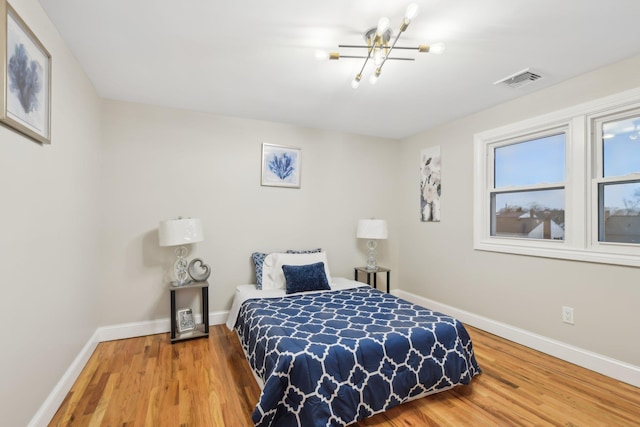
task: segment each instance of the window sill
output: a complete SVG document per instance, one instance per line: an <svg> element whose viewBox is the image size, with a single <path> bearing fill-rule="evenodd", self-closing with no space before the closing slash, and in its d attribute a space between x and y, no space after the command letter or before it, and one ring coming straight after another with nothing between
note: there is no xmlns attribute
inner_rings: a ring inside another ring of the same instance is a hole
<svg viewBox="0 0 640 427"><path fill-rule="evenodd" d="M491 239L474 243L474 249L476 250L541 257L565 260L637 267L640 267L640 255L616 252L614 247L608 248L609 252L597 251L593 249L583 249L560 247L566 243L560 242L534 242L541 245L523 245L518 242L507 242L496 239Z"/></svg>

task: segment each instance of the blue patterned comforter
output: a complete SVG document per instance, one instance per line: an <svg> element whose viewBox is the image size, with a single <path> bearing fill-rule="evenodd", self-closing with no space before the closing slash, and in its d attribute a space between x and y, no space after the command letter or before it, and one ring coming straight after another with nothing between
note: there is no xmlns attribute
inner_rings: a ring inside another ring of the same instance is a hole
<svg viewBox="0 0 640 427"><path fill-rule="evenodd" d="M401 403L470 382L481 371L474 356L470 337L462 324L456 319L424 308L368 287L247 301L242 305L236 326L244 351L255 374L265 385L252 417L256 426L343 426L384 411Z"/></svg>

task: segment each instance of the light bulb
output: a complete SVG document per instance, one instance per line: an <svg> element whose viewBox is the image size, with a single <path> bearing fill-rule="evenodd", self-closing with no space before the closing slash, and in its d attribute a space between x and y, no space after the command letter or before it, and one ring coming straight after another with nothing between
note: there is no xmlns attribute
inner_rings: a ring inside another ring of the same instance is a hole
<svg viewBox="0 0 640 427"><path fill-rule="evenodd" d="M375 71L375 73L371 76L369 80L370 84L376 84L379 77L381 73L381 69L379 66Z"/></svg>
<svg viewBox="0 0 640 427"><path fill-rule="evenodd" d="M429 52L435 54L440 54L444 52L445 48L445 47L444 43L438 43L431 45L429 48Z"/></svg>
<svg viewBox="0 0 640 427"><path fill-rule="evenodd" d="M389 28L390 22L388 18L387 17L383 17L379 20L377 28L376 33L377 36L381 37L384 33Z"/></svg>
<svg viewBox="0 0 640 427"><path fill-rule="evenodd" d="M358 74L351 83L351 85L353 89L357 89L358 88L360 84L361 76L362 75Z"/></svg>
<svg viewBox="0 0 640 427"><path fill-rule="evenodd" d="M321 60L329 59L330 56L328 52L321 50L316 50L315 53L315 58Z"/></svg>
<svg viewBox="0 0 640 427"><path fill-rule="evenodd" d="M378 66L382 64L384 57L382 53L381 49L376 49L375 48L373 57L375 65Z"/></svg>
<svg viewBox="0 0 640 427"><path fill-rule="evenodd" d="M408 7L405 14L405 18L409 20L412 20L417 15L418 11L418 5L414 3L413 3L408 6Z"/></svg>

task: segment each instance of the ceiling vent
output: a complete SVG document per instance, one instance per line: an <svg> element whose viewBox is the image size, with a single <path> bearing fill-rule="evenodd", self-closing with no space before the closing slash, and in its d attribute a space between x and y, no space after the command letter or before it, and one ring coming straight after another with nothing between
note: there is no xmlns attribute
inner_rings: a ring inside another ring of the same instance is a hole
<svg viewBox="0 0 640 427"><path fill-rule="evenodd" d="M504 78L493 83L498 86L500 84L515 88L520 88L524 86L528 85L542 78L542 76L538 74L531 72L528 68L514 74Z"/></svg>

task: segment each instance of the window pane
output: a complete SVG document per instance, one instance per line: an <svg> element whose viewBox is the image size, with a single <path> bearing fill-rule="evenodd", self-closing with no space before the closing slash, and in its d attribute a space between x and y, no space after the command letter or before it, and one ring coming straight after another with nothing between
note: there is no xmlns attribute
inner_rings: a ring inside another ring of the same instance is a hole
<svg viewBox="0 0 640 427"><path fill-rule="evenodd" d="M603 177L618 176L622 176L636 172L640 172L640 117L631 118L603 124L603 164L604 168Z"/></svg>
<svg viewBox="0 0 640 427"><path fill-rule="evenodd" d="M640 243L640 181L599 185L599 196L600 202L599 206L600 226L599 240L606 242L633 243Z"/></svg>
<svg viewBox="0 0 640 427"><path fill-rule="evenodd" d="M546 190L499 193L492 194L492 236L512 237L540 239L564 240L564 218L565 214L564 205L564 189Z"/></svg>
<svg viewBox="0 0 640 427"><path fill-rule="evenodd" d="M495 175L495 188L510 186L521 186L548 183L563 183L565 179L565 133L500 147L495 149L495 163L494 167Z"/></svg>

